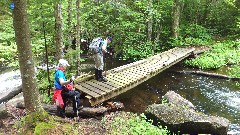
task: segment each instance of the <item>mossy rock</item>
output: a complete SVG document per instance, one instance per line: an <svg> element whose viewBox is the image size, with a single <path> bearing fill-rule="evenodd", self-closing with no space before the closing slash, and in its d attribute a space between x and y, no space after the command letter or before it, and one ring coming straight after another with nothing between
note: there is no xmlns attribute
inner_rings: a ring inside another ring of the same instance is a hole
<svg viewBox="0 0 240 135"><path fill-rule="evenodd" d="M20 121L16 123L15 124L14 126L18 129L20 130L18 131L22 131L22 134L26 134L30 129L30 131L34 130L34 129L39 123L44 122L49 122L54 121L52 116L47 113L46 111L41 111L43 112L32 112L27 115L24 117L22 117Z"/></svg>
<svg viewBox="0 0 240 135"><path fill-rule="evenodd" d="M209 116L200 112L195 111L195 110L188 107L189 106L184 106L171 103L166 103L162 104L157 104L149 105L146 111L146 116L149 118L154 120L154 124L158 123L162 123L160 124L166 126L173 132L176 133L180 132L182 134L198 134L202 133L207 134L216 134L223 135L227 134L227 130L229 123L230 125L229 120L226 119L221 117L213 116Z"/></svg>
<svg viewBox="0 0 240 135"><path fill-rule="evenodd" d="M55 126L55 125L43 122L40 122L40 124L39 122L35 128L34 134L37 135L41 135L49 133L49 131L53 129Z"/></svg>

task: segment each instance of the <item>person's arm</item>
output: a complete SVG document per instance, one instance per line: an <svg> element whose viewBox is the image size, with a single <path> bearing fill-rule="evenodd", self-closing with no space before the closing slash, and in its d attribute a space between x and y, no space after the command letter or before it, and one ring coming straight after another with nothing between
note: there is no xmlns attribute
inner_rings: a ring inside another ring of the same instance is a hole
<svg viewBox="0 0 240 135"><path fill-rule="evenodd" d="M104 42L102 46L102 52L104 53L108 53L107 48L107 44Z"/></svg>
<svg viewBox="0 0 240 135"><path fill-rule="evenodd" d="M102 46L102 51L103 53L107 53L111 55L113 55L111 53L107 51L107 43L105 41Z"/></svg>
<svg viewBox="0 0 240 135"><path fill-rule="evenodd" d="M74 77L72 77L72 78L66 81L65 82L63 78L59 78L59 81L62 86L65 85L66 85L74 81Z"/></svg>

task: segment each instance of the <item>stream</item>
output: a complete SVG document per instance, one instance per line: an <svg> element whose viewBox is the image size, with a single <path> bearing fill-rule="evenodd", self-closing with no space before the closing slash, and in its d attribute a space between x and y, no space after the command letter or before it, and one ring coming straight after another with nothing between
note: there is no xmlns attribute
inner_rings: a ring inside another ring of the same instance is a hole
<svg viewBox="0 0 240 135"><path fill-rule="evenodd" d="M240 90L233 84L237 83L234 81L209 77L205 77L196 75L185 74L176 72L176 71L189 70L179 65L175 65L162 72L143 83L132 89L110 100L122 102L125 107L125 111L130 111L136 113L144 113L148 105L155 103L161 103L162 96L168 91L174 91L179 94L183 97L191 102L196 106L197 110L205 113L210 115L223 117L228 119L231 123L229 130L240 135ZM21 85L21 80L19 70L3 72L1 72L0 77L1 86L0 89L0 98L10 92L12 88L16 87ZM106 64L107 70L123 65L128 63L125 61L117 61L108 59ZM84 63L93 64L93 61L87 61Z"/></svg>

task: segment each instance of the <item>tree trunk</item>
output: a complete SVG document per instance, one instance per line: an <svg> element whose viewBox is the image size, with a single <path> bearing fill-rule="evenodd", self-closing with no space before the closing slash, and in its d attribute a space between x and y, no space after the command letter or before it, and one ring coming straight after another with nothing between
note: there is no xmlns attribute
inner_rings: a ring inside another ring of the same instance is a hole
<svg viewBox="0 0 240 135"><path fill-rule="evenodd" d="M149 7L148 22L148 42L152 42L152 32L153 18L152 20L153 16L153 5L152 0L149 0ZM153 45L152 50L153 55L154 53L155 47Z"/></svg>
<svg viewBox="0 0 240 135"><path fill-rule="evenodd" d="M63 39L62 24L62 16L61 12L62 8L61 1L59 0L57 0L55 4L55 39L56 53L56 57L58 61L59 59L63 58Z"/></svg>
<svg viewBox="0 0 240 135"><path fill-rule="evenodd" d="M202 24L207 25L207 19L210 12L209 10L210 8L211 1L210 0L206 0L205 3L203 16L202 20Z"/></svg>
<svg viewBox="0 0 240 135"><path fill-rule="evenodd" d="M178 73L191 74L204 76L211 77L219 78L226 79L230 79L235 81L239 81L240 79L240 78L236 77L233 77L221 74L216 73L212 73L200 71L177 71Z"/></svg>
<svg viewBox="0 0 240 135"><path fill-rule="evenodd" d="M32 50L30 42L30 33L28 21L27 16L27 11L26 7L27 3L27 0L13 0L11 1L15 4L15 8L13 10L13 24L15 32L15 38L17 46L20 69L22 81L22 85L24 100L24 102L26 106L27 111L33 112L35 111L39 111L39 112L43 110L42 105L41 107L39 92L37 88L37 84L35 72L34 68L34 64L32 54Z"/></svg>
<svg viewBox="0 0 240 135"><path fill-rule="evenodd" d="M76 4L77 16L77 23L76 32L77 30L76 35L76 46L78 47L79 51L79 53L77 57L77 75L80 75L81 70L80 67L80 63L81 65L80 60L80 42L81 44L80 40L81 42L80 35L80 0L76 0Z"/></svg>
<svg viewBox="0 0 240 135"><path fill-rule="evenodd" d="M71 43L72 37L72 31L71 33L72 29L72 0L68 0L68 17L67 21L68 27L68 47L70 47L72 42Z"/></svg>
<svg viewBox="0 0 240 135"><path fill-rule="evenodd" d="M180 17L181 5L180 0L174 0L172 12L172 37L177 38L178 38L179 34L179 23Z"/></svg>
<svg viewBox="0 0 240 135"><path fill-rule="evenodd" d="M156 45L159 44L161 31L162 29L162 25L160 21L159 20L158 24L155 25L159 26L157 28L157 32L155 41L154 45L156 50Z"/></svg>

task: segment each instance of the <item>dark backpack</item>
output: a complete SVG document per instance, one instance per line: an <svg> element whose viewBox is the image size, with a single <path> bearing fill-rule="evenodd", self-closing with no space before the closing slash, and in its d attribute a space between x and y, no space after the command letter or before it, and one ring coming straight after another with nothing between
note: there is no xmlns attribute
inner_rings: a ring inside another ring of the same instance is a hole
<svg viewBox="0 0 240 135"><path fill-rule="evenodd" d="M91 54L101 53L101 48L103 39L100 37L93 39L89 46L89 48L88 53Z"/></svg>

